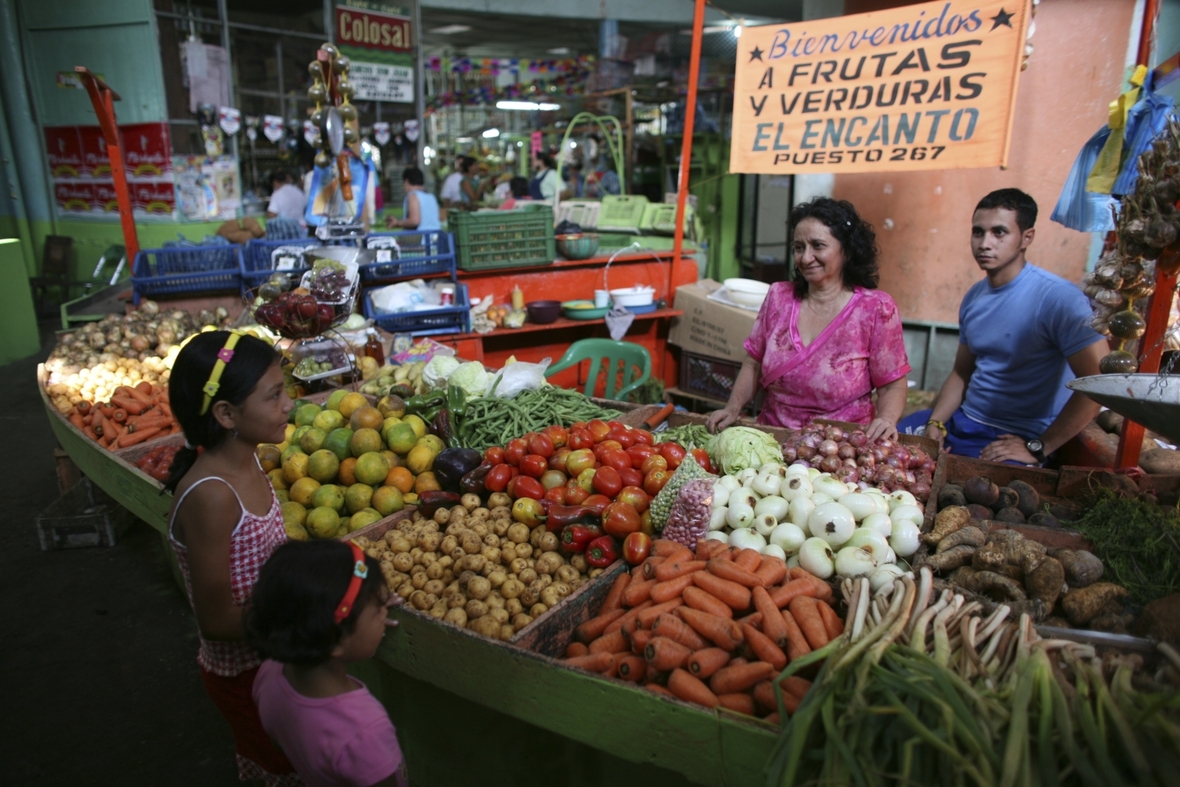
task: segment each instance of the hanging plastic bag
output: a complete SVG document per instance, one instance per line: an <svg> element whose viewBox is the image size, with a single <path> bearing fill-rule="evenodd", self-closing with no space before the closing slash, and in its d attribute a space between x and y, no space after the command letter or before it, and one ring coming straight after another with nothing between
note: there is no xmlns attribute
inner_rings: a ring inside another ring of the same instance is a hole
<svg viewBox="0 0 1180 787"><path fill-rule="evenodd" d="M1113 185L1112 194L1121 196L1132 193L1135 189L1139 173L1138 168L1139 157L1148 150L1154 139L1165 131L1169 117L1173 112L1174 102L1172 97L1150 91L1145 89L1145 95L1131 110L1128 116L1124 149L1125 156L1122 169Z"/></svg>
<svg viewBox="0 0 1180 787"><path fill-rule="evenodd" d="M1114 217L1113 210L1118 202L1111 195L1086 191L1087 179L1111 132L1110 127L1103 127L1087 141L1074 162L1052 215L1051 219L1069 228L1084 232L1106 232L1114 229Z"/></svg>
<svg viewBox="0 0 1180 787"><path fill-rule="evenodd" d="M488 389L488 395L507 399L513 398L523 391L538 389L548 384L544 373L551 364L551 359L547 357L539 363L516 362L506 365L494 375Z"/></svg>

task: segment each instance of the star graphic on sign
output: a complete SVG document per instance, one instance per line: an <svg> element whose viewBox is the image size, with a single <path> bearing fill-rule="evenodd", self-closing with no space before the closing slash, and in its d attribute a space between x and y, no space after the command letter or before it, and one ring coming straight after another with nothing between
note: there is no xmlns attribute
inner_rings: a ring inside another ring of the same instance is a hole
<svg viewBox="0 0 1180 787"><path fill-rule="evenodd" d="M763 58L763 51L756 46L750 53L750 62L756 59L762 62Z"/></svg>
<svg viewBox="0 0 1180 787"><path fill-rule="evenodd" d="M1013 14L1006 12L1002 7L997 15L991 18L993 25L990 31L995 31L999 26L1003 25L1012 28L1011 21Z"/></svg>

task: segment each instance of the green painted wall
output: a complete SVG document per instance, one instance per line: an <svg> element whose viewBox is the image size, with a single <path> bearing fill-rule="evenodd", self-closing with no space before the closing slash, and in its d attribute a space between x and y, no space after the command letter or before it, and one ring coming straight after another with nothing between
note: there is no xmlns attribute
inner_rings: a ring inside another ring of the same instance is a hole
<svg viewBox="0 0 1180 787"><path fill-rule="evenodd" d="M19 240L15 238L0 239L0 338L0 366L40 351L40 341L36 316Z"/></svg>

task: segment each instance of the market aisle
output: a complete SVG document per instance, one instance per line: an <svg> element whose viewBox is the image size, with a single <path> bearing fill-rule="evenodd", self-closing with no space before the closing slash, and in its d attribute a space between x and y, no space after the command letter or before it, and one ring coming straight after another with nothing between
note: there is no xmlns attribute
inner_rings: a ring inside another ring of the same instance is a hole
<svg viewBox="0 0 1180 787"><path fill-rule="evenodd" d="M203 691L195 664L196 634L190 611L163 560L163 547L155 530L137 522L116 547L40 552L33 520L57 495L52 449L56 446L36 387L35 367L52 346L52 325L42 325L43 349L41 355L0 368L0 425L8 450L0 451L0 474L9 515L0 535L0 697L0 784L21 787L37 785L237 785L230 732Z"/></svg>

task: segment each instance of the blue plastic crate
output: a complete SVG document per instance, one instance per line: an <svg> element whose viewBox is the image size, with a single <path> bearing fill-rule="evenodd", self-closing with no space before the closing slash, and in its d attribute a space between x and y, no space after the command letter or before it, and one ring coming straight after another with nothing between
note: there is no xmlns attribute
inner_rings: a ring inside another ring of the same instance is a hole
<svg viewBox="0 0 1180 787"><path fill-rule="evenodd" d="M203 246L178 246L169 248L140 250L135 257L131 279L136 304L144 296L159 296L222 292L231 290L242 291L242 246L227 244Z"/></svg>
<svg viewBox="0 0 1180 787"><path fill-rule="evenodd" d="M360 265L360 270L362 282L387 282L395 280L441 274L455 276L456 266L454 237L449 233L440 231L405 231L386 233L373 233L365 237L365 248L373 248L384 239L391 239L397 242L399 250L390 250L390 259ZM386 250L377 248L378 254Z"/></svg>
<svg viewBox="0 0 1180 787"><path fill-rule="evenodd" d="M365 291L363 298L363 313L365 317L373 319L380 328L391 333L409 333L415 335L429 335L467 332L469 322L469 304L466 284L455 282L455 305L427 311L378 314L372 304L371 291Z"/></svg>
<svg viewBox="0 0 1180 787"><path fill-rule="evenodd" d="M272 267L272 254L276 248L285 246L309 248L323 246L319 240L312 238L302 238L293 240L254 239L247 243L242 254L243 265L242 275L246 288L253 288L265 282L274 271ZM295 267L287 271L296 280L305 271L309 269L300 259Z"/></svg>

